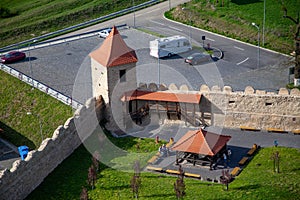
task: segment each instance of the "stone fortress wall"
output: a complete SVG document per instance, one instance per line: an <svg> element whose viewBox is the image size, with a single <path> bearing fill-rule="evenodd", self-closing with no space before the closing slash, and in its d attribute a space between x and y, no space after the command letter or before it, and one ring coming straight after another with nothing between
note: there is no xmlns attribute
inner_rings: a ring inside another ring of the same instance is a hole
<svg viewBox="0 0 300 200"><path fill-rule="evenodd" d="M23 199L31 193L48 175L82 143L82 138L80 138L77 132L79 126L91 128L89 119L95 116L95 110L99 115L96 117L106 116L102 113L104 103L98 101L94 98L92 98L83 106L75 112L74 116L68 119L63 126L59 126L54 132L52 138L45 139L37 150L30 151L24 161L18 160L14 162L12 168L0 171L0 200L8 200Z"/></svg>
<svg viewBox="0 0 300 200"><path fill-rule="evenodd" d="M147 84L141 83L139 88L141 89L153 91L162 90L168 90L172 92L194 93L196 92L202 95L200 106L200 111L211 116L208 125L230 128L236 128L247 127L259 130L269 130L273 129L287 131L300 130L300 90L296 89L288 90L284 88L279 89L278 93L261 90L255 90L250 86L246 87L244 91L238 91L234 92L231 87L227 86L221 88L218 86L214 86L210 88L206 85L202 85L198 91L190 91L187 85L182 85L178 87L174 84L171 84L167 87L166 85L162 84L158 86L154 83Z"/></svg>
<svg viewBox="0 0 300 200"><path fill-rule="evenodd" d="M198 91L190 91L186 85L178 87L173 83L167 87L162 84L158 86L154 83L149 84L140 84L139 88L153 91L164 90L172 92L189 93L200 93L202 96L200 103L200 111L211 115L210 125L231 128L240 128L240 126L248 126L263 130L270 128L281 129L287 131L300 130L300 92L297 88L290 91L283 88L277 93L255 90L251 87L246 87L245 91L233 92L231 88L227 86L221 88L217 86L210 88L203 84ZM82 143L83 138L79 137L78 132L85 132L86 128L88 133L93 127L94 120L101 120L106 116L105 103L102 98L90 98L84 106L75 111L74 116L68 119L63 126L59 126L54 132L52 138L45 139L37 150L30 151L27 157L24 161L19 160L14 162L11 169L6 169L0 172L0 200L23 199L28 195L66 158Z"/></svg>

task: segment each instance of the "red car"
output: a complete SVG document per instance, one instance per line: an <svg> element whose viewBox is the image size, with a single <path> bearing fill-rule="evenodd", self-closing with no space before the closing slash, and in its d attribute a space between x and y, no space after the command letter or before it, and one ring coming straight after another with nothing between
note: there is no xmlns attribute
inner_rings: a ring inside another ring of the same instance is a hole
<svg viewBox="0 0 300 200"><path fill-rule="evenodd" d="M10 52L2 56L1 57L1 63L9 63L14 62L25 59L26 58L26 54L22 52L17 51L14 51Z"/></svg>

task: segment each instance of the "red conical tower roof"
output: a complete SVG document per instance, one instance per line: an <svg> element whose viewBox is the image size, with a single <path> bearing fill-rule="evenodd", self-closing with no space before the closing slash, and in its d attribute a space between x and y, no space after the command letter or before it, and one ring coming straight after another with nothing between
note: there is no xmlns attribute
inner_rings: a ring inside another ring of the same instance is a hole
<svg viewBox="0 0 300 200"><path fill-rule="evenodd" d="M115 26L112 29L112 30L103 43L100 47L91 53L90 54L91 57L102 65L106 67L110 67L133 63L137 62L138 60L134 50L128 47L122 38Z"/></svg>

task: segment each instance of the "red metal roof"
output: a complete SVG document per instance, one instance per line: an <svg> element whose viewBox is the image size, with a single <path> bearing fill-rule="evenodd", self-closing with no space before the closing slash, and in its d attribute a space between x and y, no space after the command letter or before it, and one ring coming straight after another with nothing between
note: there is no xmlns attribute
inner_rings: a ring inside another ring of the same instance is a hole
<svg viewBox="0 0 300 200"><path fill-rule="evenodd" d="M92 52L90 54L91 57L102 65L106 67L110 67L122 65L130 63L134 63L138 61L135 51L127 46L126 44L119 33L116 27L113 27L111 32L110 33L99 48Z"/></svg>
<svg viewBox="0 0 300 200"><path fill-rule="evenodd" d="M201 130L195 130L189 131L181 138L179 140L172 148L172 150L184 152L196 153L197 154L213 156L217 154L226 144L231 138L231 136L223 135L215 134L217 133L208 132L204 130L200 129Z"/></svg>
<svg viewBox="0 0 300 200"><path fill-rule="evenodd" d="M127 92L124 94L121 100L123 101L140 100L147 100L158 101L186 103L192 103L199 104L200 102L201 95L197 93L196 94L186 93L174 93L162 91L155 91L157 92L148 91L134 90L136 91Z"/></svg>

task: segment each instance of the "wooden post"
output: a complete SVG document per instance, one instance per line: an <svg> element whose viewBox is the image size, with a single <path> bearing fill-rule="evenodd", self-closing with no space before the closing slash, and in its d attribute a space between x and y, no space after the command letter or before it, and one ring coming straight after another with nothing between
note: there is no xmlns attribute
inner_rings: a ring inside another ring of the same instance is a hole
<svg viewBox="0 0 300 200"><path fill-rule="evenodd" d="M193 112L194 124L196 127L196 122L195 109L195 104L193 104Z"/></svg>
<svg viewBox="0 0 300 200"><path fill-rule="evenodd" d="M184 103L185 107L185 125L187 125L187 108L186 103Z"/></svg>

